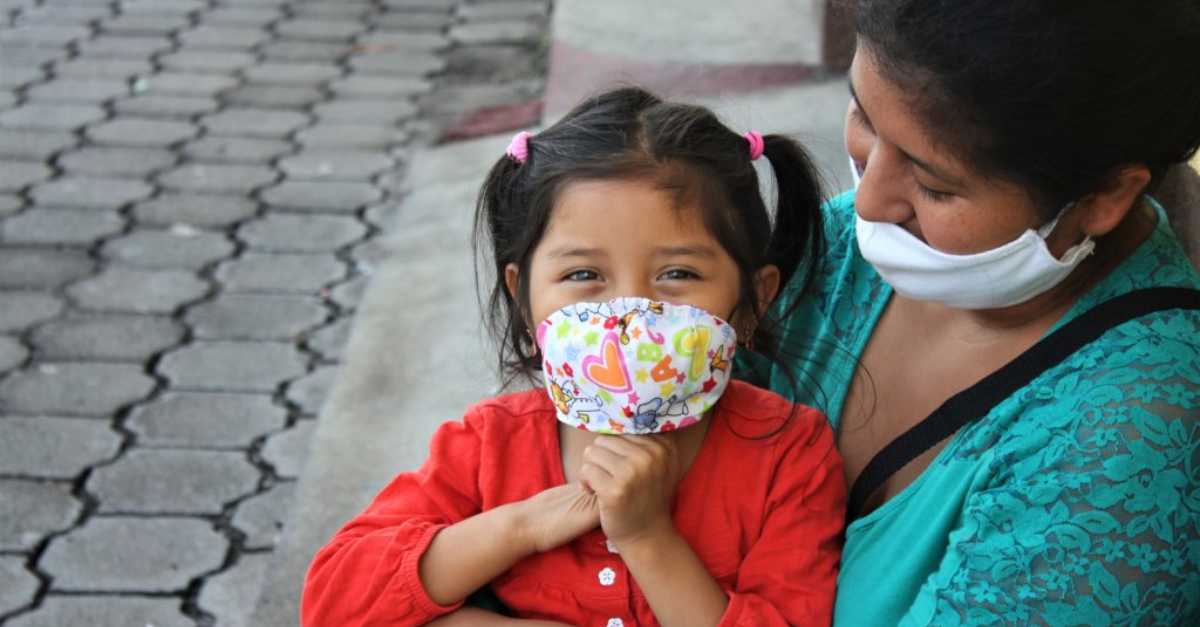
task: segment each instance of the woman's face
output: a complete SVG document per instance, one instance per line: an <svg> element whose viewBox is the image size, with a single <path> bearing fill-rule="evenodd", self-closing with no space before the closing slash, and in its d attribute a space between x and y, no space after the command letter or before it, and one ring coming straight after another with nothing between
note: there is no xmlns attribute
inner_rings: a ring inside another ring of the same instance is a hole
<svg viewBox="0 0 1200 627"><path fill-rule="evenodd" d="M863 172L855 203L858 214L866 221L896 223L937 250L951 254L969 254L997 248L1018 238L1026 229L1044 226L1046 208L1036 208L1029 194L1014 184L990 180L970 171L961 161L937 144L905 104L912 95L901 93L878 72L871 50L860 45L850 69L851 99L845 125L845 142L850 157ZM1046 242L1056 257L1084 238L1069 214L1062 219Z"/></svg>

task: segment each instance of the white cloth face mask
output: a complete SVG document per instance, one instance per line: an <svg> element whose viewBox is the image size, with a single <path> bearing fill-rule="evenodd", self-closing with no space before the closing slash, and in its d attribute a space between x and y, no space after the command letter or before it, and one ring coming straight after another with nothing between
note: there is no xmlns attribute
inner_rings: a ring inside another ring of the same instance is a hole
<svg viewBox="0 0 1200 627"><path fill-rule="evenodd" d="M1063 214L1073 207L1072 202L1052 221L1038 230L1028 229L1017 239L1000 247L974 254L954 255L938 251L896 224L865 221L856 215L856 235L862 255L897 293L916 300L935 302L962 309L985 309L1007 307L1027 301L1059 284L1094 250L1095 244L1090 237L1067 251L1061 260L1054 257L1044 240Z"/></svg>
<svg viewBox="0 0 1200 627"><path fill-rule="evenodd" d="M556 407L558 419L569 425L597 433L620 434L643 434L665 432L697 423L721 396L729 381L737 334L727 322L694 306L669 304L644 298L622 297L603 303L578 303L558 310L539 325L536 338L541 354L546 389Z"/></svg>

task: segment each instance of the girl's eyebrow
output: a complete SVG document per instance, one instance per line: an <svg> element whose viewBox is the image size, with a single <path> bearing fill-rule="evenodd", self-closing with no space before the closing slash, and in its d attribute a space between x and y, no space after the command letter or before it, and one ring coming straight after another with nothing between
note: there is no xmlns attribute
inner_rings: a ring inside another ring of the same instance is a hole
<svg viewBox="0 0 1200 627"><path fill-rule="evenodd" d="M546 255L551 258L569 258L588 257L607 256L606 252L598 248L591 248L572 246L564 246L559 248L548 250Z"/></svg>
<svg viewBox="0 0 1200 627"><path fill-rule="evenodd" d="M718 252L714 247L701 244L690 245L657 247L654 252L661 256L692 256L710 258L718 256Z"/></svg>

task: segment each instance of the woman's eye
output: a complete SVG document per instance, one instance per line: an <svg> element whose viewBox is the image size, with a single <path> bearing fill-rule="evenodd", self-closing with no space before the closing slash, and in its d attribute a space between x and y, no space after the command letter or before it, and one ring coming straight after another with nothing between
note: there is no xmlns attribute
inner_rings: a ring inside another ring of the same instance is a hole
<svg viewBox="0 0 1200 627"><path fill-rule="evenodd" d="M697 274L691 271L682 269L673 269L665 272L660 275L660 280L685 280L698 278Z"/></svg>
<svg viewBox="0 0 1200 627"><path fill-rule="evenodd" d="M571 281L585 281L597 279L599 275L595 272L591 270L575 270L564 276L564 280Z"/></svg>
<svg viewBox="0 0 1200 627"><path fill-rule="evenodd" d="M916 187L919 193L934 202L944 202L949 200L955 194L934 190L916 181Z"/></svg>

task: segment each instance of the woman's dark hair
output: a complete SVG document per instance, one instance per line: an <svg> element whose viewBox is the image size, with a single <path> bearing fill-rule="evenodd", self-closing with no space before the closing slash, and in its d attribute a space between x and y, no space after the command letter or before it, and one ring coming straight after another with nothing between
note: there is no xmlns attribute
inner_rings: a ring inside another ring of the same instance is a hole
<svg viewBox="0 0 1200 627"><path fill-rule="evenodd" d="M768 264L778 266L784 285L794 276L805 289L812 283L824 246L820 207L823 198L815 165L795 141L780 135L764 136L764 154L774 171L777 194L773 216L764 203L747 138L723 125L711 111L703 107L664 101L643 89L627 87L588 98L551 127L529 138L525 163L504 156L493 166L479 195L475 220L475 251L490 247L494 274L488 305L490 331L497 343L501 372L532 378L541 366L532 349L528 281L521 280L515 299L505 283L505 268L514 263L522 278L529 276L530 260L549 223L555 201L569 183L591 180L643 180L672 192L678 206L694 205L700 209L706 228L735 261L740 273L740 297L734 311L751 311L759 321L752 339L760 353L772 354L771 320L755 305L754 272Z"/></svg>
<svg viewBox="0 0 1200 627"><path fill-rule="evenodd" d="M919 116L936 141L954 153L978 174L1024 186L1049 213L1100 188L1125 166L1139 164L1151 169L1153 189L1169 165L1188 160L1200 142L1200 3L1196 0L1007 0L999 2L966 2L962 0L859 0L856 21L859 50L869 52L884 78L908 96L905 103Z"/></svg>

